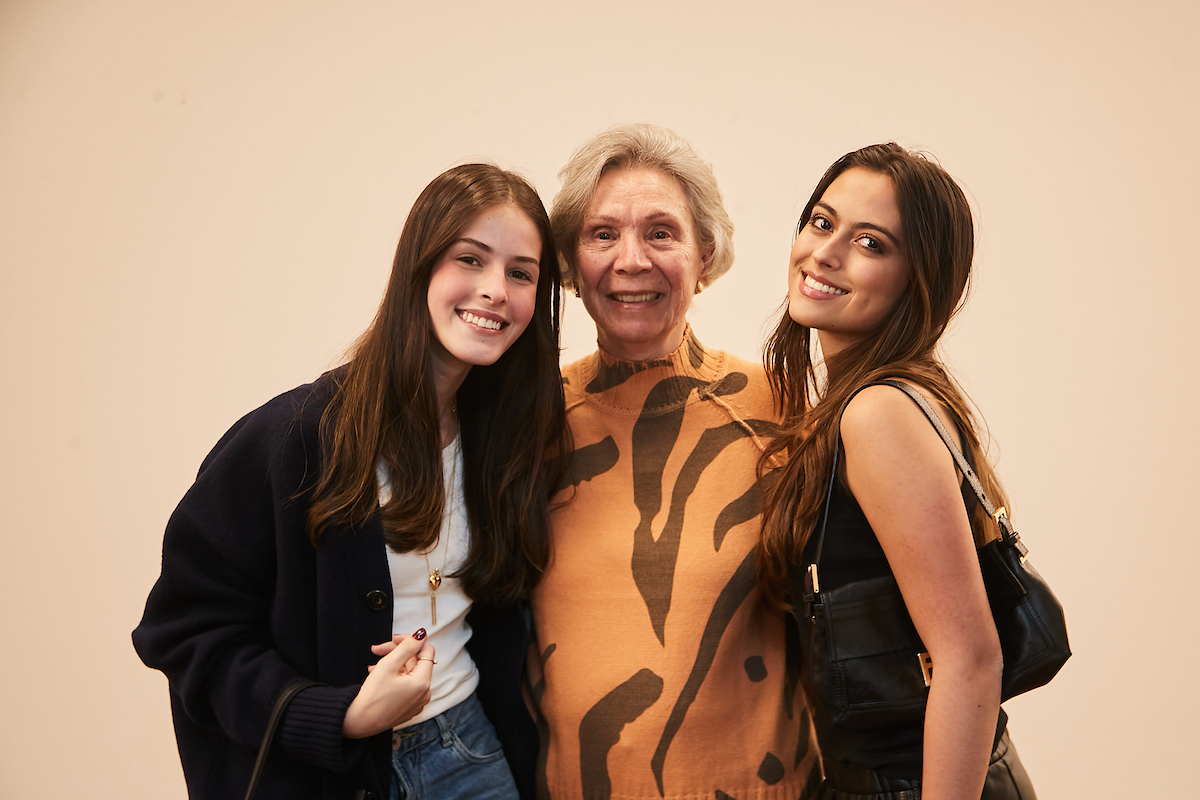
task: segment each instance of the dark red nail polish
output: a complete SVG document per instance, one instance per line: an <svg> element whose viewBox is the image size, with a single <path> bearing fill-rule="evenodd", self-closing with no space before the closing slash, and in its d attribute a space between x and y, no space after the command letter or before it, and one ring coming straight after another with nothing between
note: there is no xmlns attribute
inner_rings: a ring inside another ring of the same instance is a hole
<svg viewBox="0 0 1200 800"><path fill-rule="evenodd" d="M427 634L425 628L420 628L413 634L413 638L419 641L425 639Z"/></svg>

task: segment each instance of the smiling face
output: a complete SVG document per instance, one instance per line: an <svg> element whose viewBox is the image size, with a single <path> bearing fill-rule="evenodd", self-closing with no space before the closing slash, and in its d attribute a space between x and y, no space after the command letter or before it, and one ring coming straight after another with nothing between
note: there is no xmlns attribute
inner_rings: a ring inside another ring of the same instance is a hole
<svg viewBox="0 0 1200 800"><path fill-rule="evenodd" d="M858 167L847 169L830 184L800 229L792 246L789 275L789 316L796 322L818 331L823 353L827 357L874 332L897 305L908 283L908 270L901 247L901 221L893 181L885 175Z"/></svg>
<svg viewBox="0 0 1200 800"><path fill-rule="evenodd" d="M520 336L531 320L535 309L542 243L538 230L526 214L512 204L502 204L484 210L473 219L439 258L433 268L428 289L428 305L435 337L432 355L434 372L441 388L456 389L471 367L493 364Z"/></svg>
<svg viewBox="0 0 1200 800"><path fill-rule="evenodd" d="M597 325L599 344L608 353L623 360L640 361L667 356L681 344L686 324L686 315L705 267L689 204L679 181L655 169L630 168L608 171L600 178L584 218L577 246L577 284L586 309Z"/></svg>

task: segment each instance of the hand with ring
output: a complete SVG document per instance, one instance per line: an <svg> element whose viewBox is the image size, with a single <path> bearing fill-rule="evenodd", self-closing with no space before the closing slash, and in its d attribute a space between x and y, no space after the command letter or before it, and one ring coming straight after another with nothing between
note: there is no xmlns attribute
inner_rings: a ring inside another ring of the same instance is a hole
<svg viewBox="0 0 1200 800"><path fill-rule="evenodd" d="M435 651L427 641L424 629L420 629L413 636L395 635L391 641L373 645L371 649L374 654L381 657L377 664L368 667L369 674L347 710L343 724L343 735L351 739L363 738L392 729L415 716L423 709L430 699L430 688ZM422 665L423 660L431 663L428 667Z"/></svg>

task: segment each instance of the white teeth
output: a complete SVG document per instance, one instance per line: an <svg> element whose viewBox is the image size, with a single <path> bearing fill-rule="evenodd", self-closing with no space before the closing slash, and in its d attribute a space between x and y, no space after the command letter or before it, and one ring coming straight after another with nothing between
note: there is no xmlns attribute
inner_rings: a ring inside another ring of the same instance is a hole
<svg viewBox="0 0 1200 800"><path fill-rule="evenodd" d="M848 291L827 285L816 280L811 275L805 274L804 283L809 287L828 294L841 295L846 295Z"/></svg>
<svg viewBox="0 0 1200 800"><path fill-rule="evenodd" d="M658 297L658 293L652 292L637 294L612 294L614 300L625 303L633 303L650 301Z"/></svg>
<svg viewBox="0 0 1200 800"><path fill-rule="evenodd" d="M466 322L482 327L494 330L498 330L504 327L502 323L484 318L465 311L459 311L459 316Z"/></svg>

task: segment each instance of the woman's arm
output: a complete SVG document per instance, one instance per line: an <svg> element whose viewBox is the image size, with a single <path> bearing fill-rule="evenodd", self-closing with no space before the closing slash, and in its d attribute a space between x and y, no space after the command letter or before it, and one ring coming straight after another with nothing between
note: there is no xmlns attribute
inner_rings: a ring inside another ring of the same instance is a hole
<svg viewBox="0 0 1200 800"><path fill-rule="evenodd" d="M171 518L164 537L162 571L146 603L145 613L132 639L145 664L161 671L169 678L174 714L186 716L187 723L251 749L257 748L277 697L288 685L302 678L329 680L315 671L316 642L305 606L313 603L313 589L300 593L278 590L278 579L291 580L297 566L311 575L312 556L302 528L279 523L272 500L272 481L264 464L255 462L255 449L236 436L210 460ZM280 725L277 745L297 760L335 771L344 771L361 753L345 749L342 734L343 716L359 688L348 681L310 687L295 697L284 720L303 719L303 726ZM293 628L280 636L273 614L276 593L285 595ZM276 532L300 540L295 548L279 547Z"/></svg>
<svg viewBox="0 0 1200 800"><path fill-rule="evenodd" d="M960 491L961 478L947 449L921 410L902 392L882 385L863 390L846 408L841 425L846 456L845 479L881 543L915 626L933 661L933 676L925 719L922 798L931 800L978 798L982 791L998 716L1003 657L981 576L972 534ZM937 409L950 430L955 428L943 409Z"/></svg>
<svg viewBox="0 0 1200 800"><path fill-rule="evenodd" d="M363 748L347 741L346 732L367 735L422 707L429 683L429 661L395 669L389 681L383 672L364 688L362 678L373 658L367 642L381 642L390 635L391 618L386 609L370 609L361 599L367 588L389 588L382 535L361 531L325 542L320 556L309 542L304 526L304 506L293 498L311 475L319 451L316 432L323 406L302 389L276 399L238 422L206 458L196 481L172 516L164 538L162 573L151 594L133 642L144 662L168 675L176 714L186 715L188 723L252 749L258 747L274 702L286 686L300 678L318 678L326 683L303 690L292 702L277 735L278 747L296 759L333 772L344 772L358 760ZM362 725L363 705L374 710ZM355 715L348 710L358 700Z"/></svg>

